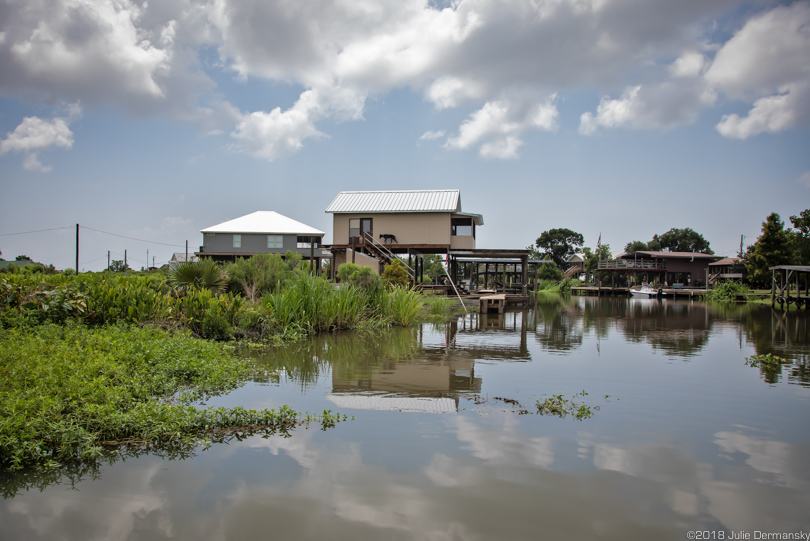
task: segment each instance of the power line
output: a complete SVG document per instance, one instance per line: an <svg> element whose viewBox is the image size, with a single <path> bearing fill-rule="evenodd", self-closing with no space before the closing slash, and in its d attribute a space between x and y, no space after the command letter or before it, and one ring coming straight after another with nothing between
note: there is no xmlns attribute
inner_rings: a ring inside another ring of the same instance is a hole
<svg viewBox="0 0 810 541"><path fill-rule="evenodd" d="M16 233L12 233L0 234L0 236L9 236L29 234L43 232L60 230L65 229L73 229L75 226L68 226L64 227L60 227L48 229L39 230L23 232Z"/></svg>
<svg viewBox="0 0 810 541"><path fill-rule="evenodd" d="M109 235L136 241L147 243L156 244L174 247L183 248L185 246L147 240L135 238L117 234L107 232L99 230L86 226L81 226L82 229L88 229L97 232Z"/></svg>

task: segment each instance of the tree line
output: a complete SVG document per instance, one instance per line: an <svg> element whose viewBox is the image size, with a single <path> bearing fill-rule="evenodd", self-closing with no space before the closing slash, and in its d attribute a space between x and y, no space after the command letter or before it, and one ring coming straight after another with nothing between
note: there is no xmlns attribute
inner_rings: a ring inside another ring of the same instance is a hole
<svg viewBox="0 0 810 541"><path fill-rule="evenodd" d="M810 265L810 208L788 218L793 227L787 227L778 213L771 213L762 224L761 233L755 242L737 254L736 272L745 271L747 282L753 286L769 287L772 274L769 267L780 265ZM597 269L598 261L612 259L609 244L598 243L596 248L585 247L583 235L568 228L555 228L543 232L536 240L534 244L527 247L531 251L530 259L549 260L559 269L565 268L573 255L581 254L586 274ZM648 242L633 240L625 245L625 253L645 251L692 252L714 254L707 239L700 233L688 228L673 228L662 234L655 234Z"/></svg>

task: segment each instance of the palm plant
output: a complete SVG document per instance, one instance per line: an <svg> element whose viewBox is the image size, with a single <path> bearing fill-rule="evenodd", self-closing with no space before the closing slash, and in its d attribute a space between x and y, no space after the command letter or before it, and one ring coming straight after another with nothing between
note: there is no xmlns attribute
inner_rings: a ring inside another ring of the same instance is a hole
<svg viewBox="0 0 810 541"><path fill-rule="evenodd" d="M205 258L198 261L184 262L169 270L167 276L169 284L175 289L183 292L190 288L207 289L217 293L221 293L226 289L228 278L227 273L214 260Z"/></svg>

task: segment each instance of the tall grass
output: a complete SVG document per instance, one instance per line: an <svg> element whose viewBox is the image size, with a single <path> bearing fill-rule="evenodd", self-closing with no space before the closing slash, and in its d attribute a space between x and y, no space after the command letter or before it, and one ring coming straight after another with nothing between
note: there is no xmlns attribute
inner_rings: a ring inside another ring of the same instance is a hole
<svg viewBox="0 0 810 541"><path fill-rule="evenodd" d="M175 290L167 281L153 276L123 276L110 273L88 274L77 276L53 275L6 275L0 278L0 328L38 325L48 322L61 324L71 320L92 326L121 323L146 324L172 328L185 328L202 337L221 340L229 339L235 335L264 336L273 334L295 336L327 331L406 325L413 323L421 311L423 297L410 289L385 285L379 278L345 283L338 288L321 277L317 277L301 269L295 269L277 291L265 295L257 301L230 293L218 293L212 289L201 289L189 284Z"/></svg>

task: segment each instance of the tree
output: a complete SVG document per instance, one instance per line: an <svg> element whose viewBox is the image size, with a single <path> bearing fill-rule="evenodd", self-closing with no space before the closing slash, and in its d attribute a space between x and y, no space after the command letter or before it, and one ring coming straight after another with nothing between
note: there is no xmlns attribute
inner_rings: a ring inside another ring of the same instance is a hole
<svg viewBox="0 0 810 541"><path fill-rule="evenodd" d="M559 268L564 266L568 259L577 252L584 242L582 234L563 228L549 230L542 233L536 240L536 246L544 251L544 256L553 260Z"/></svg>
<svg viewBox="0 0 810 541"><path fill-rule="evenodd" d="M423 260L424 268L424 273L430 275L444 275L445 272L443 262L442 264L443 259L442 256L434 254L425 255Z"/></svg>
<svg viewBox="0 0 810 541"><path fill-rule="evenodd" d="M539 266L537 277L541 280L548 280L557 281L562 280L563 274L559 267L553 263L545 263Z"/></svg>
<svg viewBox="0 0 810 541"><path fill-rule="evenodd" d="M665 249L674 252L695 252L709 254L715 253L709 248L709 242L700 234L690 228L679 229L674 227L660 236L661 251Z"/></svg>
<svg viewBox="0 0 810 541"><path fill-rule="evenodd" d="M124 264L124 260L112 260L109 269L114 272L123 272L129 269L129 266Z"/></svg>
<svg viewBox="0 0 810 541"><path fill-rule="evenodd" d="M405 287L408 286L409 280L409 276L407 271L399 259L393 259L391 263L385 267L381 277L385 283L395 286L401 286Z"/></svg>
<svg viewBox="0 0 810 541"><path fill-rule="evenodd" d="M30 257L26 255L19 255L14 259L17 261L32 261Z"/></svg>
<svg viewBox="0 0 810 541"><path fill-rule="evenodd" d="M625 253L633 253L639 251L645 251L649 250L648 244L641 241L634 240L625 246Z"/></svg>
<svg viewBox="0 0 810 541"><path fill-rule="evenodd" d="M613 259L612 257L609 244L600 244L594 252L588 247L584 247L583 252L584 268L586 275L586 280L594 274L598 267L598 262L601 260L605 261Z"/></svg>
<svg viewBox="0 0 810 541"><path fill-rule="evenodd" d="M755 285L767 286L772 278L772 272L768 268L773 266L790 264L792 252L789 234L779 214L771 213L762 224L762 232L754 245L750 246L748 251L746 268L748 272L748 280Z"/></svg>
<svg viewBox="0 0 810 541"><path fill-rule="evenodd" d="M794 263L800 265L810 265L810 209L802 211L799 215L789 217L795 230L792 235L794 256Z"/></svg>

